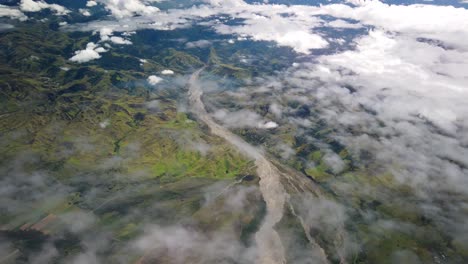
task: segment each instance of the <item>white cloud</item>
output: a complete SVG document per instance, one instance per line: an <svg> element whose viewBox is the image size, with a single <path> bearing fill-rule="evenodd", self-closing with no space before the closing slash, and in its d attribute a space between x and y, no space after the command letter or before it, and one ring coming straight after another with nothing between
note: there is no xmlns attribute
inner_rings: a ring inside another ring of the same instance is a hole
<svg viewBox="0 0 468 264"><path fill-rule="evenodd" d="M76 52L74 56L71 59L70 57L70 61L81 63L89 62L89 61L101 58L100 54L94 50L90 49L84 49L86 50L81 50Z"/></svg>
<svg viewBox="0 0 468 264"><path fill-rule="evenodd" d="M99 53L107 52L104 48L97 46L95 43L91 42L89 44L88 42L86 49L82 50L76 51L74 56L69 59L69 60L74 62L81 63L89 62L89 61L101 58L101 56Z"/></svg>
<svg viewBox="0 0 468 264"><path fill-rule="evenodd" d="M424 36L437 39L457 46L460 45L467 49L468 44L465 40L468 33L468 9L456 8L450 6L422 5L390 5L377 1L365 1L359 6L354 8L344 5L332 5L324 6L319 12L337 17L348 18L357 20L364 24L371 25L393 31L409 34Z"/></svg>
<svg viewBox="0 0 468 264"><path fill-rule="evenodd" d="M100 128L104 129L110 125L110 120L108 119L105 120L99 123Z"/></svg>
<svg viewBox="0 0 468 264"><path fill-rule="evenodd" d="M272 121L269 121L265 123L261 123L257 126L260 128L267 129L273 129L278 127L278 124L277 123Z"/></svg>
<svg viewBox="0 0 468 264"><path fill-rule="evenodd" d="M132 21L125 20L125 25L120 25L113 23L114 30L126 31L141 27L165 30L191 26L194 20L207 18L213 16L222 14L243 20L242 25L232 25L226 24L218 20L206 22L207 25L211 25L219 34L236 34L239 40L251 39L255 41L273 41L282 46L288 46L301 53L310 53L311 49L316 49L328 47L328 42L320 35L313 32L313 28L321 25L321 19L311 15L311 12L317 12L317 7L291 7L276 5L251 5L241 1L209 1L212 6L201 6L183 10L170 10L166 12L159 12L157 17L147 14L141 14L142 17L132 19ZM187 48L202 47L206 47L210 44L205 40L187 43ZM124 15L114 14L114 16L121 19L125 17ZM290 13L295 14L290 16L284 16L284 13ZM90 26L97 27L99 23Z"/></svg>
<svg viewBox="0 0 468 264"><path fill-rule="evenodd" d="M251 263L255 262L255 248L246 248L234 235L227 231L223 232L219 231L209 236L204 232L186 228L181 226L153 226L144 231L145 235L133 243L134 247L142 252L155 252L147 258L153 257L153 260L163 257L161 249L164 249L164 255L175 263L187 263L192 259L196 259L203 263L217 263L221 260L236 260L245 263Z"/></svg>
<svg viewBox="0 0 468 264"><path fill-rule="evenodd" d="M112 36L111 38L110 36L110 41L115 44L122 45L128 45L132 44L132 42L128 40L121 37L116 36Z"/></svg>
<svg viewBox="0 0 468 264"><path fill-rule="evenodd" d="M328 151L324 151L326 152L323 158L323 160L328 167L330 167L333 172L333 173L337 174L341 172L342 172L345 167L345 164L339 155L335 154L334 152Z"/></svg>
<svg viewBox="0 0 468 264"><path fill-rule="evenodd" d="M341 28L348 28L355 29L360 28L363 26L359 23L350 23L346 21L341 19L337 19L329 22L327 24L328 27Z"/></svg>
<svg viewBox="0 0 468 264"><path fill-rule="evenodd" d="M357 1L355 7L343 4L334 4L318 6L259 4L248 4L240 0L226 1L206 1L210 6L201 5L187 9L177 9L161 12L156 17L152 11L144 12L140 10L149 1L137 1L101 0L111 10L115 8L114 16L120 19L117 23L101 21L84 27L80 30L111 25L114 30L123 31L134 30L140 28L150 28L162 30L168 30L190 26L198 20L221 15L239 19L240 23L235 25L223 19L212 19L202 23L213 27L219 34L233 34L240 40L250 39L256 41L273 41L282 46L292 47L296 52L308 54L315 49L326 48L330 42L336 42L336 38L327 40L325 36L314 31L316 27L358 28L364 25L370 25L388 30L438 39L454 46L463 46L468 49L468 44L465 40L468 30L467 9L444 6L422 5L390 5L375 1ZM319 15L329 15L340 19L327 22L321 19ZM130 21L123 18L139 13L140 17L135 17ZM348 22L348 19L358 21L358 23ZM197 47L197 45L188 44L189 47Z"/></svg>
<svg viewBox="0 0 468 264"><path fill-rule="evenodd" d="M167 69L162 71L161 70L161 74L166 75L173 75L174 73L174 71Z"/></svg>
<svg viewBox="0 0 468 264"><path fill-rule="evenodd" d="M309 54L311 49L325 48L329 43L319 35L311 32L311 28L315 25L317 25L318 19L311 17L307 19L307 23L303 23L303 21L299 21L294 18L281 16L279 12L264 11L264 14L260 15L249 13L248 9L240 16L245 19L246 19L242 25L238 26L220 25L214 27L219 33L226 34L234 34L242 36L247 36L256 41L274 41L281 46L285 46L292 47L296 52Z"/></svg>
<svg viewBox="0 0 468 264"><path fill-rule="evenodd" d="M59 15L65 15L69 13L70 13L70 11L64 7L57 4L49 4L43 1L23 0L21 0L20 7L21 10L25 12L38 12L44 9L49 9Z"/></svg>
<svg viewBox="0 0 468 264"><path fill-rule="evenodd" d="M85 9L79 9L79 12L84 16L91 16L91 14L89 10Z"/></svg>
<svg viewBox="0 0 468 264"><path fill-rule="evenodd" d="M278 128L278 124L272 121L266 121L258 114L252 111L246 109L238 111L230 112L223 109L219 109L213 113L214 118L222 122L226 126L230 128L251 128L270 129Z"/></svg>
<svg viewBox="0 0 468 264"><path fill-rule="evenodd" d="M269 111L274 114L277 118L281 118L282 114L282 108L279 104L275 103L272 103L269 107Z"/></svg>
<svg viewBox="0 0 468 264"><path fill-rule="evenodd" d="M107 27L104 27L99 30L99 31L101 42L109 41L115 44L120 45L131 45L132 43L131 41L126 39L122 37L117 36L113 36L113 31L111 28Z"/></svg>
<svg viewBox="0 0 468 264"><path fill-rule="evenodd" d="M208 3L213 6L224 7L236 7L248 5L242 0L204 0L204 2Z"/></svg>
<svg viewBox="0 0 468 264"><path fill-rule="evenodd" d="M199 41L188 42L184 45L188 48L206 48L211 46L211 41L205 40L197 40Z"/></svg>
<svg viewBox="0 0 468 264"><path fill-rule="evenodd" d="M89 7L93 7L97 5L97 2L92 0L91 1L87 1L86 6Z"/></svg>
<svg viewBox="0 0 468 264"><path fill-rule="evenodd" d="M8 17L12 19L17 19L21 21L24 21L28 19L28 17L23 13L19 10L15 8L3 5L0 5L0 17Z"/></svg>
<svg viewBox="0 0 468 264"><path fill-rule="evenodd" d="M221 109L213 113L213 115L216 119L220 121L226 126L231 128L248 127L256 127L263 122L261 116L256 113L249 110L242 110L235 112L231 112Z"/></svg>
<svg viewBox="0 0 468 264"><path fill-rule="evenodd" d="M151 85L154 86L161 82L162 80L163 82L163 79L155 75L152 75L147 78L147 82Z"/></svg>
<svg viewBox="0 0 468 264"><path fill-rule="evenodd" d="M137 15L153 15L160 11L158 8L150 5L145 4L145 2L150 2L152 1L129 0L100 0L105 6L115 17L120 18L131 17Z"/></svg>
<svg viewBox="0 0 468 264"><path fill-rule="evenodd" d="M108 41L112 35L113 34L113 30L111 28L107 27L104 27L100 29L99 32L101 40L102 41Z"/></svg>
<svg viewBox="0 0 468 264"><path fill-rule="evenodd" d="M152 109L153 110L158 109L160 105L160 101L156 100L151 100L153 101L150 101L145 104L148 109Z"/></svg>
<svg viewBox="0 0 468 264"><path fill-rule="evenodd" d="M450 190L451 192L468 193L466 174L468 162L462 158L468 156L468 106L465 101L468 96L468 51L452 49L448 50L412 37L375 30L356 41L356 49L337 54L318 57L317 64L306 64L300 69L294 68L288 81L299 88L297 92L306 90L312 101L316 102L323 118L336 129L336 138L353 150L356 155L362 150L369 151L379 163L384 164L401 180L421 190L426 188L418 188L423 185L432 190ZM295 93L294 89L288 93Z"/></svg>

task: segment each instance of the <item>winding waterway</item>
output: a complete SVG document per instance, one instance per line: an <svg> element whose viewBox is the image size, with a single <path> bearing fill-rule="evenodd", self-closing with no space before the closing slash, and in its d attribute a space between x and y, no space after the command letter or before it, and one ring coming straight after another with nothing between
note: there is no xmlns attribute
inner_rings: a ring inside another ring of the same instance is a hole
<svg viewBox="0 0 468 264"><path fill-rule="evenodd" d="M257 263L262 264L267 264L286 263L285 255L285 251L280 238L275 229L275 225L282 219L285 203L287 199L287 194L281 182L281 173L266 157L261 150L253 146L214 121L212 117L209 115L201 98L203 93L198 80L200 74L205 68L201 68L192 74L189 80L188 86L189 90L189 99L192 112L203 122L209 127L212 133L224 139L236 148L240 152L248 157L253 159L257 168L257 173L260 178L259 186L264 200L266 204L267 212L262 224L255 235L255 239L258 250L258 256Z"/></svg>

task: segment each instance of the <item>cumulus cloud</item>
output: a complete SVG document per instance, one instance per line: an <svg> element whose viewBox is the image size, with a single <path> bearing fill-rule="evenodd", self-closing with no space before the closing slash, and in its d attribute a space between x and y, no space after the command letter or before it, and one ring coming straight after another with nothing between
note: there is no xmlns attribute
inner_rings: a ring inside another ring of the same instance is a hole
<svg viewBox="0 0 468 264"><path fill-rule="evenodd" d="M89 10L85 9L79 9L79 12L84 16L91 16L91 14Z"/></svg>
<svg viewBox="0 0 468 264"><path fill-rule="evenodd" d="M246 19L242 26L233 26L223 25L216 27L218 32L224 34L234 34L242 36L247 36L256 41L273 41L277 43L281 46L285 46L292 47L297 53L310 53L310 49L316 49L328 47L328 42L319 35L311 32L311 29L316 21L315 19L309 19L308 23L298 23L292 19L284 18L277 13L275 14L268 14L268 16L262 16L250 14L242 17Z"/></svg>
<svg viewBox="0 0 468 264"><path fill-rule="evenodd" d="M363 1L353 6L342 4L332 4L320 6L281 5L267 4L248 4L241 0L231 1L204 1L211 6L202 5L188 9L177 9L159 12L157 18L150 12L151 8L144 9L145 1L134 1L101 0L110 10L117 9L113 13L122 23L112 23L115 30L124 31L133 30L139 28L150 28L168 30L177 28L188 27L200 20L212 17L228 16L239 20L237 24L228 23L229 19L215 19L203 24L210 26L219 33L236 35L240 39L250 39L256 41L272 41L282 46L290 47L299 53L309 54L315 49L327 48L330 42L336 42L336 39L329 39L314 29L321 27L328 27L346 29L357 29L369 25L409 34L418 35L439 40L455 46L466 45L464 39L467 30L466 9L443 6L421 5L390 5L377 1ZM83 30L96 27L105 22L101 21L81 28ZM321 19L322 15L339 18L328 22ZM142 17L135 17L130 21L122 19L137 13ZM189 47L197 47L197 45L188 44ZM201 42L197 44L208 45ZM142 11L148 10L149 14Z"/></svg>
<svg viewBox="0 0 468 264"><path fill-rule="evenodd" d="M146 4L152 1L128 0L99 0L115 17L120 18L131 17L137 15L153 15L158 12L159 12L159 8Z"/></svg>
<svg viewBox="0 0 468 264"><path fill-rule="evenodd" d="M459 186L464 186L467 163L460 158L468 154L466 146L466 130L468 107L463 101L468 95L467 84L468 54L462 50L445 49L430 42L376 30L356 41L358 49L318 58L319 65L309 65L299 70L295 70L290 79L291 83L302 86L309 84L308 90L317 100L322 109L322 116L338 129L340 140L353 148L362 149L372 147L371 151L376 151L375 156L383 162L389 164L404 164L408 170L401 172L406 175L405 180L417 183L429 181L430 175L445 175L445 186L453 190L468 192ZM361 131L355 134L350 131ZM326 82L325 86L319 85Z"/></svg>
<svg viewBox="0 0 468 264"><path fill-rule="evenodd" d="M92 7L97 6L97 2L92 0L91 1L87 1L86 6L88 7Z"/></svg>
<svg viewBox="0 0 468 264"><path fill-rule="evenodd" d="M311 50L324 48L328 46L328 41L321 35L312 31L316 27L321 26L322 20L316 16L310 15L318 12L316 7L290 7L278 5L253 5L240 1L209 1L210 6L201 6L183 10L170 10L166 12L159 12L157 19L149 14L141 13L142 17L132 21L125 21L125 24L119 25L114 24L115 29L124 31L139 28L172 29L191 26L197 20L223 14L243 21L238 25L234 25L222 22L221 20L207 22L207 25L211 25L217 33L238 35L238 39L244 40L249 39L256 41L274 41L279 45L293 48L296 52L309 54ZM206 47L210 45L205 39L193 42L186 43L188 48L200 47ZM117 12L113 12L115 17L122 19L129 15L121 15ZM96 27L99 23L95 24L91 24L90 27ZM285 13L293 14L285 16ZM112 6L109 2L107 6Z"/></svg>
<svg viewBox="0 0 468 264"><path fill-rule="evenodd" d="M459 8L415 5L411 6L392 6L378 3L364 3L356 7L323 6L336 16L355 19L360 23L375 26L367 34L357 36L352 49L341 52L313 57L313 63L305 62L290 68L282 80L290 89L284 90L284 98L303 98L313 104L318 116L304 119L311 125L324 122L333 129L328 135L347 147L354 159L362 165L373 164L374 173L390 172L400 183L413 187L414 193L423 200L419 205L449 235L461 240L459 233L467 228L458 220L466 217L462 203L468 193L468 163L466 159L468 155L468 107L465 101L468 96L468 51L465 40L468 36L466 17L468 10ZM342 160L334 154L324 156L323 161L337 173L343 170ZM442 208L435 201L447 200L454 201L451 206ZM291 117L287 120L293 125L296 119ZM306 132L308 126L302 126ZM438 16L437 23L433 19Z"/></svg>
<svg viewBox="0 0 468 264"><path fill-rule="evenodd" d="M151 85L154 86L161 82L162 81L164 80L162 78L155 75L152 75L147 78L147 82Z"/></svg>
<svg viewBox="0 0 468 264"><path fill-rule="evenodd" d="M106 52L106 50L92 42L90 42L89 44L88 42L86 49L82 50L76 51L74 56L69 59L69 60L74 62L81 63L89 62L89 61L101 58L100 52L101 53Z"/></svg>
<svg viewBox="0 0 468 264"><path fill-rule="evenodd" d="M0 17L7 17L13 19L17 19L21 21L24 21L28 19L28 17L22 12L16 8L8 6L2 5L0 5Z"/></svg>
<svg viewBox="0 0 468 264"><path fill-rule="evenodd" d="M113 36L109 39L112 43L120 45L131 45L132 43L132 42L128 40L118 36Z"/></svg>
<svg viewBox="0 0 468 264"><path fill-rule="evenodd" d="M332 5L324 6L320 12L337 17L352 19L360 21L360 23L374 26L388 30L422 37L433 38L455 46L462 46L466 49L468 44L462 40L466 35L468 31L468 22L466 18L468 10L461 8L455 8L451 6L421 5L391 5L383 3L379 1L363 1L362 4L354 8L344 5Z"/></svg>
<svg viewBox="0 0 468 264"><path fill-rule="evenodd" d="M174 71L167 69L160 72L162 73L160 74L165 75L173 75L174 73Z"/></svg>
<svg viewBox="0 0 468 264"><path fill-rule="evenodd" d="M98 31L100 35L101 42L110 42L119 45L131 45L132 43L131 41L122 37L118 36L113 36L114 32L113 32L112 28L108 27L103 27Z"/></svg>
<svg viewBox="0 0 468 264"><path fill-rule="evenodd" d="M59 15L65 15L69 13L70 13L70 11L64 7L57 4L49 4L43 1L23 0L21 0L20 7L21 10L25 12L38 12L44 9L48 9L54 12Z"/></svg>
<svg viewBox="0 0 468 264"><path fill-rule="evenodd" d="M269 129L277 128L278 126L278 124L277 123L272 121L267 121L269 122L261 123L257 126L260 128Z"/></svg>

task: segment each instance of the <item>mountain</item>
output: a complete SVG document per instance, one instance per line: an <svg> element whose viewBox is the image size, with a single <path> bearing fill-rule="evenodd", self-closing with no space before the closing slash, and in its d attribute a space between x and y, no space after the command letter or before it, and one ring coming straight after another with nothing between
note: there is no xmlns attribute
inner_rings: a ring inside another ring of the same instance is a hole
<svg viewBox="0 0 468 264"><path fill-rule="evenodd" d="M468 261L467 203L468 147L468 88L468 5L462 1L253 1L231 0L224 1L84 0L5 0L0 4L0 263L464 263Z"/></svg>

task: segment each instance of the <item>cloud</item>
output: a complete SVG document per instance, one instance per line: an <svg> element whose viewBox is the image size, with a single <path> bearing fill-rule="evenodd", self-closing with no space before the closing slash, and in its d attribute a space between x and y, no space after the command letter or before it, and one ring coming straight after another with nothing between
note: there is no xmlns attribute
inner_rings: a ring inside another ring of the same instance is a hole
<svg viewBox="0 0 468 264"><path fill-rule="evenodd" d="M32 264L46 264L52 262L58 255L59 257L59 253L57 249L53 244L50 243L46 243L42 248L39 253L33 255L29 257L28 261Z"/></svg>
<svg viewBox="0 0 468 264"><path fill-rule="evenodd" d="M79 9L79 12L84 16L91 16L91 14L89 10L87 9Z"/></svg>
<svg viewBox="0 0 468 264"><path fill-rule="evenodd" d="M165 75L173 75L174 73L174 71L167 69L160 72L162 73L160 74Z"/></svg>
<svg viewBox="0 0 468 264"><path fill-rule="evenodd" d="M99 2L103 4L107 10L108 10L117 18L121 18L132 17L136 15L153 15L159 12L159 8L145 4L152 1L128 0L100 0Z"/></svg>
<svg viewBox="0 0 468 264"><path fill-rule="evenodd" d="M282 46L287 46L292 48L299 53L310 53L311 49L319 49L327 47L328 43L321 35L312 32L313 28L321 25L321 19L304 12L301 8L296 7L294 8L276 5L251 5L241 1L210 1L211 6L201 6L183 10L170 10L166 12L159 12L157 18L147 14L140 14L144 17L131 21L125 20L125 29L114 23L115 30L130 30L136 28L156 28L165 30L191 26L197 20L223 14L243 21L238 25L233 25L223 22L228 22L229 20L222 21L218 20L207 22L207 24L213 27L217 33L224 34L236 35L241 39L251 39L255 41L273 41ZM187 43L187 48L202 47L206 47L210 45L205 39ZM309 9L314 12L318 12L316 7L304 7L303 9ZM124 16L113 14L118 18L122 19ZM284 13L290 13L294 15L285 16ZM95 27L100 23L89 25Z"/></svg>
<svg viewBox="0 0 468 264"><path fill-rule="evenodd" d="M216 27L218 33L225 34L234 34L242 36L247 36L256 41L275 41L278 45L292 47L296 52L309 54L311 49L316 49L328 47L328 42L319 35L311 33L310 27L315 22L311 19L310 21L311 25L300 24L282 17L278 14L274 14L269 17L260 16L246 20L242 26L232 26L222 25Z"/></svg>
<svg viewBox="0 0 468 264"><path fill-rule="evenodd" d="M222 260L227 260L252 263L255 258L253 250L246 248L235 238L233 234L225 233L216 233L209 235L195 230L191 230L182 226L169 226L171 227L152 226L145 231L145 236L135 242L136 248L143 252L150 252L146 258L149 259L155 259L168 258L174 263L186 263L191 259L197 259L201 263L211 263L218 262Z"/></svg>
<svg viewBox="0 0 468 264"><path fill-rule="evenodd" d="M336 19L336 20L331 21L326 24L328 27L339 28L344 28L355 29L362 28L362 25L359 23L350 23L344 20L340 19Z"/></svg>
<svg viewBox="0 0 468 264"><path fill-rule="evenodd" d="M10 7L11 6L0 5L0 17L7 17L13 19L17 19L21 21L24 21L28 19L28 18L26 15L16 8Z"/></svg>
<svg viewBox="0 0 468 264"><path fill-rule="evenodd" d="M189 145L190 145L190 148L197 151L203 155L206 156L209 152L211 150L212 146L202 141L194 142L196 141L191 141Z"/></svg>
<svg viewBox="0 0 468 264"><path fill-rule="evenodd" d="M274 114L277 118L281 118L282 116L282 107L277 103L271 103L269 107L269 111Z"/></svg>
<svg viewBox="0 0 468 264"><path fill-rule="evenodd" d="M10 24L0 24L0 32L5 31L12 29L16 28L12 25Z"/></svg>
<svg viewBox="0 0 468 264"><path fill-rule="evenodd" d="M211 41L205 40L197 40L199 41L188 42L184 45L188 48L206 48L212 46Z"/></svg>
<svg viewBox="0 0 468 264"><path fill-rule="evenodd" d="M70 212L63 214L59 216L60 220L64 222L67 226L68 230L74 233L79 234L83 233L88 230L92 227L97 223L97 218L94 214L87 212L81 211L78 211L74 212Z"/></svg>
<svg viewBox="0 0 468 264"><path fill-rule="evenodd" d="M92 0L91 1L87 1L86 6L88 7L92 7L97 6L97 2Z"/></svg>
<svg viewBox="0 0 468 264"><path fill-rule="evenodd" d="M82 50L76 51L74 56L69 59L69 60L74 62L81 63L89 62L89 61L101 58L100 52L101 53L108 51L92 42L90 42L89 44L88 42L86 49Z"/></svg>
<svg viewBox="0 0 468 264"><path fill-rule="evenodd" d="M267 121L269 122L261 123L257 126L260 128L269 129L277 128L278 126L278 124L277 123L272 121Z"/></svg>
<svg viewBox="0 0 468 264"><path fill-rule="evenodd" d="M451 45L458 46L468 47L467 41L461 41L468 35L468 21L465 19L468 14L468 10L466 9L449 6L423 5L393 5L385 4L379 1L364 1L361 5L354 8L344 5L332 5L324 6L320 12L337 17L352 19L360 21L360 23L374 26L392 31L414 35L418 35L421 37L434 38L445 42Z"/></svg>
<svg viewBox="0 0 468 264"><path fill-rule="evenodd" d="M151 85L154 86L161 82L162 80L163 82L163 79L155 75L152 75L147 78L147 82Z"/></svg>
<svg viewBox="0 0 468 264"><path fill-rule="evenodd" d="M131 45L132 43L132 42L128 40L118 36L112 36L111 38L110 36L110 41L115 44L122 45Z"/></svg>
<svg viewBox="0 0 468 264"><path fill-rule="evenodd" d="M157 16L130 8L122 1L101 1L110 10L112 4L123 7L117 21L104 21L86 26L100 32L101 40L113 42L112 38L124 38L113 36L113 32L133 30L143 27L165 29L190 26L194 21L214 15L226 14L240 22L235 24L220 20L211 19L210 26L219 33L235 35L257 41L272 41L305 54L313 53L313 49L326 47L331 40L314 29L324 27L355 29L366 26L373 29L355 36L352 45L348 50L301 57L299 62L276 78L264 81L275 84L262 86L255 91L274 92L275 99L268 98L269 108L266 117L247 109L230 112L223 109L214 112L214 117L230 128L275 128L277 123L266 119L270 114L296 133L315 143L323 139L315 130L324 124L329 129L322 145L318 144L324 155L322 160L337 175L347 168L342 158L328 145L330 137L345 146L359 167L373 164L370 177L387 170L403 184L413 187L420 200L420 206L429 217L458 240L465 242L466 218L465 198L468 193L468 161L468 107L466 103L468 96L467 10L448 7L417 5L400 6L384 4L376 1L354 1L355 7L339 4L316 7L268 5L251 5L241 1L208 1L212 6L198 6L190 9L159 12ZM180 224L169 226L155 225L147 228L144 236L137 240L135 246L142 253L150 251L157 257L168 257L183 264L193 258L205 262L218 262L227 258L251 263L255 259L256 249L244 245L228 232L207 232ZM311 231L319 230L321 237L333 237L340 235L347 219L346 209L336 202L314 197L301 197L297 210ZM47 187L44 173L36 173L17 181L13 179L3 180L0 192L5 205L15 204L13 199L3 198ZM85 50L79 51L70 60L81 63L98 58L104 49L90 42ZM243 211L247 190L235 190L226 202L225 209ZM297 109L284 102L293 102L313 106L314 114L297 117ZM99 261L96 253L92 250L75 257L75 263L91 263ZM84 230L95 221L79 214L65 217L81 219L85 225L70 227L76 230ZM355 253L354 241L345 239L339 246L339 251ZM274 145L287 158L295 153L289 144ZM209 152L209 145L201 141L188 146L203 153ZM103 168L113 167L125 159L116 156L103 164ZM407 255L416 260L411 252L394 252L391 258L400 259ZM154 75L148 77L148 83L155 86L164 79ZM339 18L328 22L322 20L318 15L329 15ZM246 100L249 87L241 90L239 100ZM150 109L159 107L158 101L150 101L145 106ZM378 226L392 226L396 224L379 222ZM122 18L141 14L130 21ZM127 1L145 5L148 1Z"/></svg>
<svg viewBox="0 0 468 264"><path fill-rule="evenodd" d="M154 110L158 109L160 105L160 101L158 100L154 100L150 101L145 104L148 109L150 109Z"/></svg>
<svg viewBox="0 0 468 264"><path fill-rule="evenodd" d="M339 131L338 136L341 141L353 148L364 149L371 146L377 151L376 158L387 164L405 164L404 179L415 183L424 182L432 175L445 175L446 186L455 190L468 192L459 186L465 182L463 175L468 164L459 158L467 155L465 131L468 117L468 107L462 100L468 96L467 84L468 52L461 50L448 50L428 42L375 30L357 40L356 50L319 57L317 63L295 71L291 77L290 82L300 86L309 85L308 92L317 100L324 118ZM349 131L361 131L355 134Z"/></svg>
<svg viewBox="0 0 468 264"><path fill-rule="evenodd" d="M348 234L345 230L344 226L348 218L346 207L334 201L325 198L315 197L311 194L304 194L293 198L292 203L301 217L307 232L312 233L319 232L321 236L331 240L335 244L335 248L331 254L335 254L340 255L340 258L346 258L355 254L357 250L357 243ZM323 252L316 252L315 255L323 257ZM327 263L322 260L318 263ZM315 248L314 251L320 251Z"/></svg>
<svg viewBox="0 0 468 264"><path fill-rule="evenodd" d="M271 129L278 127L278 124L272 121L266 121L258 114L249 110L245 109L238 111L233 112L229 112L223 109L219 109L213 113L214 118L222 122L226 126L230 128L244 128L248 127L252 128Z"/></svg>
<svg viewBox="0 0 468 264"><path fill-rule="evenodd" d="M113 32L112 28L108 27L103 27L98 31L100 35L101 42L107 42L105 41L111 42L118 45L131 45L132 43L131 41L126 39L122 37L117 36L113 36Z"/></svg>
<svg viewBox="0 0 468 264"><path fill-rule="evenodd" d="M467 9L444 6L422 5L390 5L375 1L363 1L354 7L344 4L332 4L319 6L259 4L248 4L241 0L229 1L205 1L209 5L201 5L186 9L174 9L158 12L158 17L151 12L145 13L135 6L146 6L144 1L129 1L103 0L110 10L115 9L114 16L119 19L118 23L113 22L99 21L84 26L79 30L92 30L104 24L113 26L114 30L125 31L146 28L165 30L188 27L202 20L204 25L212 27L219 34L235 35L240 39L250 39L256 41L272 41L281 46L290 47L299 53L309 54L315 49L323 49L328 47L330 42L336 42L335 38L328 39L321 33L317 32L316 28L327 27L346 29L357 29L368 25L409 34L418 34L427 38L434 38L454 46L461 45L467 47L464 40L466 36L468 27L466 19ZM328 22L323 20L320 16L329 16L339 18ZM130 20L124 18L134 14L141 15ZM233 24L228 22L232 19L237 19L240 23ZM196 45L188 44L188 47L201 47ZM197 44L209 45L201 42ZM134 12L128 10L140 10Z"/></svg>
<svg viewBox="0 0 468 264"><path fill-rule="evenodd" d="M337 174L343 171L345 167L345 163L343 161L340 157L340 156L335 153L331 151L325 151L325 156L324 154L323 161L324 161L326 165L330 167L333 173Z"/></svg>
<svg viewBox="0 0 468 264"><path fill-rule="evenodd" d="M222 7L236 7L248 5L242 0L205 0L203 1L213 6Z"/></svg>
<svg viewBox="0 0 468 264"><path fill-rule="evenodd" d="M99 126L103 129L104 129L110 125L110 120L108 119L105 120L99 123Z"/></svg>
<svg viewBox="0 0 468 264"><path fill-rule="evenodd" d="M23 0L21 0L20 7L21 10L25 12L38 12L44 9L49 9L54 12L58 15L65 15L69 13L70 13L70 11L64 7L57 4L49 4L43 1Z"/></svg>
<svg viewBox="0 0 468 264"><path fill-rule="evenodd" d="M197 228L196 220L190 219L193 224L187 225L180 224L164 225L158 225L150 224L145 227L142 235L129 244L138 252L141 252L143 256L140 261L151 261L163 259L170 259L171 263L185 263L195 260L199 263L222 263L227 262L254 263L257 258L257 249L255 245L246 245L239 238L238 230L236 232L237 220L232 223L229 220L220 227L212 228L209 230L204 230ZM208 186L204 190L204 196L205 200L202 206L203 210L207 210L211 216L224 217L227 215L250 215L254 214L257 207L254 201L259 201L261 196L257 186L247 186L239 185L240 181L229 184L222 182ZM217 220L209 220L210 225Z"/></svg>

